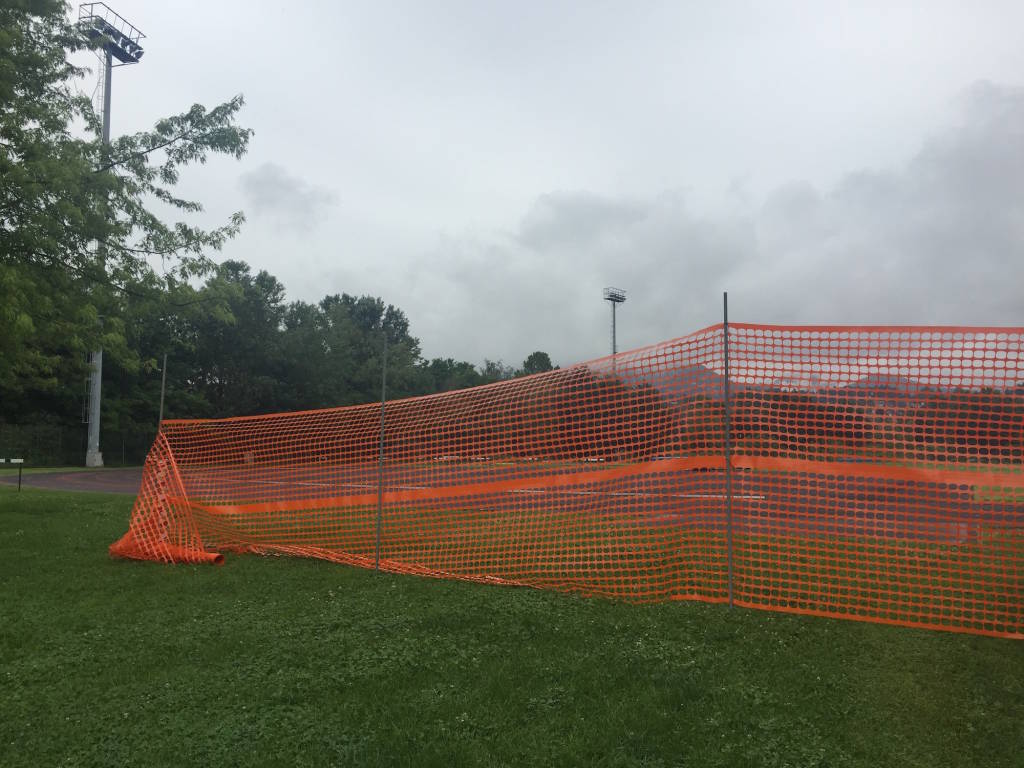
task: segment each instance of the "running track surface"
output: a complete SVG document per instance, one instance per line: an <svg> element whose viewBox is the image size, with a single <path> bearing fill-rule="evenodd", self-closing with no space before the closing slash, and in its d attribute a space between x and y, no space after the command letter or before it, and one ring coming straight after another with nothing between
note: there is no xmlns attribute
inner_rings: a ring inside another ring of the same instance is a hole
<svg viewBox="0 0 1024 768"><path fill-rule="evenodd" d="M963 539L980 525L1024 526L1024 506L1018 502L983 503L969 486L936 488L920 483L906 484L869 478L778 479L768 473L750 472L733 474L734 524L755 532L795 535L853 534L946 541ZM671 472L656 478L625 478L611 483L585 484L586 471L576 475L583 486L530 488L530 481L555 475L525 465L495 464L476 465L392 466L385 476L384 492L419 491L423 498L407 505L434 509L439 504L457 508L466 502L510 509L514 496L538 510L577 506L587 497L603 512L654 524L678 524L693 516L708 516L711 527L725 527L726 490L723 472ZM200 503L227 504L218 511L245 512L267 513L266 507L282 501L290 510L316 509L318 500L336 501L328 507L375 505L378 479L375 466L326 467L314 465L299 467L278 467L205 469L185 468L181 474L188 496ZM472 499L431 499L430 488L437 488L442 498L445 485L519 479L526 487L487 493Z"/></svg>
<svg viewBox="0 0 1024 768"><path fill-rule="evenodd" d="M953 499L929 498L894 498L884 493L880 484L868 482L857 488L837 489L822 495L830 498L811 498L801 504L788 493L779 494L772 484L739 477L734 487L739 524L772 521L772 528L812 528L817 534L849 528L851 521L860 533L879 533L893 524L895 517L923 526L925 538L932 538L926 530L936 524L942 530L950 520L972 519L976 522L993 517L1004 524L1024 524L1024 507L1018 503L985 505ZM186 473L186 485L201 498L208 482L247 497L257 488L262 499L303 498L334 495L343 488L350 493L377 490L372 471L352 472L355 477L344 478L345 472L324 473L315 469L286 472L273 468L227 473ZM142 467L88 471L25 474L22 480L23 486L52 490L137 494L141 485ZM700 506L718 507L724 500L724 487L720 487L721 478L683 472L679 476L682 485L668 493ZM399 484L386 483L387 490L415 487L424 488L440 479L436 470L405 472ZM574 492L603 496L608 506L623 506L648 494L631 490L624 492ZM809 501L814 506L827 506L830 511L814 510L808 520L794 526L795 518L805 517L810 509L799 509ZM551 490L548 504L568 501L573 492ZM751 520L747 520L742 501L756 501L759 508ZM17 475L0 476L1 483L17 484Z"/></svg>
<svg viewBox="0 0 1024 768"><path fill-rule="evenodd" d="M49 490L72 491L86 491L137 495L141 484L142 467L119 469L106 469L91 471L32 473L22 475L22 486ZM17 474L0 476L0 483L16 486L18 481Z"/></svg>

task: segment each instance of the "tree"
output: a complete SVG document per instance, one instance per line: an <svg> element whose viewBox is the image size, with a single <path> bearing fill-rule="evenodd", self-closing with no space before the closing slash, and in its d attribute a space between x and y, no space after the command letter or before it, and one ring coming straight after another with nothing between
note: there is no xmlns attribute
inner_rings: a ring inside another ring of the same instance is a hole
<svg viewBox="0 0 1024 768"><path fill-rule="evenodd" d="M434 358L428 362L424 360L420 366L427 378L426 390L430 392L441 392L472 387L483 383L483 379L479 371L470 363L463 361L457 361L452 358Z"/></svg>
<svg viewBox="0 0 1024 768"><path fill-rule="evenodd" d="M56 387L70 351L81 356L87 351L84 347L73 343L74 335L68 333L68 327L75 324L99 323L96 313L83 304L77 294L75 282L70 276L59 273L48 274L40 268L27 265L16 265L0 262L0 347L0 389L4 394L2 406L5 412L20 398L31 392L53 391ZM69 339L71 344L60 344L61 339Z"/></svg>
<svg viewBox="0 0 1024 768"><path fill-rule="evenodd" d="M239 211L223 226L207 231L182 221L166 223L152 209L154 202L185 215L203 210L200 203L175 196L173 189L184 165L204 162L212 152L242 157L252 133L234 123L244 101L239 95L209 111L200 105L157 122L153 130L121 137L108 146L101 141L99 121L87 97L75 91L74 84L86 71L70 64L69 55L93 45L67 18L65 5L58 0L22 0L0 6L0 306L24 343L4 344L0 366L39 386L52 386L63 356L84 368L82 351L102 344L110 349L124 348L123 329L113 322L98 322L118 315L120 296L161 289L168 279L186 279L211 268L206 251L218 248L237 232L244 218ZM158 278L147 259L163 259L166 276ZM46 310L37 314L41 299Z"/></svg>
<svg viewBox="0 0 1024 768"><path fill-rule="evenodd" d="M206 300L209 311L196 313L185 328L192 340L192 348L185 372L190 389L200 395L210 405L211 415L232 415L280 410L279 404L290 381L281 346L281 330L286 311L283 285L265 270L253 275L248 265L238 261L227 261L218 266L198 296Z"/></svg>
<svg viewBox="0 0 1024 768"><path fill-rule="evenodd" d="M387 344L388 398L394 398L423 393L425 379L417 366L420 360L419 340L409 335L409 322L403 311L392 305L385 305L381 299L369 296L356 297L348 294L336 294L324 298L319 305L323 318L324 327L325 363L320 374L328 385L324 406L345 405L379 400L385 336Z"/></svg>
<svg viewBox="0 0 1024 768"><path fill-rule="evenodd" d="M512 366L506 365L500 360L495 361L485 358L484 364L481 369L481 383L491 383L511 379L515 377L516 373Z"/></svg>
<svg viewBox="0 0 1024 768"><path fill-rule="evenodd" d="M535 351L525 359L521 368L516 375L519 376L551 371L554 367L548 354L542 351Z"/></svg>

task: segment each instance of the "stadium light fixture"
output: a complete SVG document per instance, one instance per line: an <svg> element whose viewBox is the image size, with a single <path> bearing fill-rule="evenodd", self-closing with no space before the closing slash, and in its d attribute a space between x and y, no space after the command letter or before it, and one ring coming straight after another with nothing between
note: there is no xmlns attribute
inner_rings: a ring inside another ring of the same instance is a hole
<svg viewBox="0 0 1024 768"><path fill-rule="evenodd" d="M138 63L144 53L141 41L146 36L103 2L83 3L79 8L78 27L92 40L102 40L101 48L107 56L118 59L121 65Z"/></svg>
<svg viewBox="0 0 1024 768"><path fill-rule="evenodd" d="M611 338L612 338L612 354L617 354L616 321L616 311L617 305L625 302L626 298L626 292L621 289L607 286L604 290L604 300L608 301L611 305L612 313Z"/></svg>

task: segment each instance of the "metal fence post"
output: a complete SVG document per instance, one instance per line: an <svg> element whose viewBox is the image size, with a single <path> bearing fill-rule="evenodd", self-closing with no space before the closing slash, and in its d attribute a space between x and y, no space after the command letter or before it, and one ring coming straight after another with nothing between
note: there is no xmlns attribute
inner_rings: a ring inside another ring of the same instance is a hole
<svg viewBox="0 0 1024 768"><path fill-rule="evenodd" d="M163 362L162 369L160 398L158 422L158 431L159 431L163 418L166 381L167 357L166 351L163 356Z"/></svg>
<svg viewBox="0 0 1024 768"><path fill-rule="evenodd" d="M385 455L385 443L384 439L385 431L386 378L387 366L387 337L382 318L382 361L381 384L380 427L378 464L378 491L376 529L375 560L375 570L379 571L380 562L383 501L384 465Z"/></svg>
<svg viewBox="0 0 1024 768"><path fill-rule="evenodd" d="M733 605L733 516L731 422L730 361L728 312L728 297L727 292L723 292L723 327L724 349L724 427L725 449L726 511L727 556L728 564L728 602L730 609Z"/></svg>

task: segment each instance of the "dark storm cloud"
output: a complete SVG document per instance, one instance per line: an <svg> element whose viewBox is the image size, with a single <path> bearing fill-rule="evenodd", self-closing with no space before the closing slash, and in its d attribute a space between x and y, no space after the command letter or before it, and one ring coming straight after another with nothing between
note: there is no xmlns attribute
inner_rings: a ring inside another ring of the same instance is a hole
<svg viewBox="0 0 1024 768"><path fill-rule="evenodd" d="M330 208L336 205L337 197L332 190L312 185L302 179L292 175L282 167L273 163L265 163L240 176L239 183L244 198L246 210L255 221L264 216L273 219L275 223L298 230L309 230L319 223Z"/></svg>
<svg viewBox="0 0 1024 768"><path fill-rule="evenodd" d="M809 323L1023 324L1024 316L1024 90L980 83L963 94L959 123L931 137L901 169L850 172L825 191L801 180L786 184L769 193L761 206L726 215L701 216L688 209L681 194L667 194L648 200L620 199L587 193L559 193L540 196L515 231L499 238L449 241L433 255L429 269L417 273L417 284L444 290L444 304L418 307L412 313L424 338L452 337L454 328L475 328L458 353L475 360L503 349L513 363L534 349L546 349L562 364L605 353L608 346L601 287L614 284L629 290L629 300L620 310L620 349L688 333L720 319L721 290L728 288L734 318L753 322Z"/></svg>

